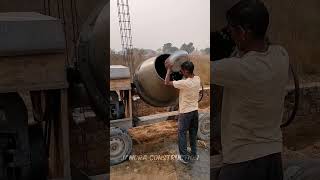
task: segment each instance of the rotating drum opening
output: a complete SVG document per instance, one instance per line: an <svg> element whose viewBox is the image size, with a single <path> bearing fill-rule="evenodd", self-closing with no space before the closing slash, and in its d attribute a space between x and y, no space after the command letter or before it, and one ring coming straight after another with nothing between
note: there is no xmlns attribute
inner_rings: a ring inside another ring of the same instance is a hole
<svg viewBox="0 0 320 180"><path fill-rule="evenodd" d="M159 56L158 56L155 61L155 68L157 73L162 80L164 80L166 75L167 69L166 71L165 63L166 59L171 55L169 54L163 54ZM178 72L173 72L171 75L170 81L171 80L181 80L183 76Z"/></svg>

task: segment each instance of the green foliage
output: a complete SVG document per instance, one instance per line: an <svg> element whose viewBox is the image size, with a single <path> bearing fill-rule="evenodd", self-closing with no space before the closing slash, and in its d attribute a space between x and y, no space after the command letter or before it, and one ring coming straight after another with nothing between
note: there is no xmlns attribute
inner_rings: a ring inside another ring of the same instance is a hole
<svg viewBox="0 0 320 180"><path fill-rule="evenodd" d="M174 52L178 50L180 50L176 47L172 46L172 43L167 43L163 45L162 50L163 53L169 53L169 54Z"/></svg>
<svg viewBox="0 0 320 180"><path fill-rule="evenodd" d="M181 45L183 46L180 47L180 50L184 50L188 52L189 54L193 52L195 49L195 48L192 42L191 42L188 44L185 43Z"/></svg>

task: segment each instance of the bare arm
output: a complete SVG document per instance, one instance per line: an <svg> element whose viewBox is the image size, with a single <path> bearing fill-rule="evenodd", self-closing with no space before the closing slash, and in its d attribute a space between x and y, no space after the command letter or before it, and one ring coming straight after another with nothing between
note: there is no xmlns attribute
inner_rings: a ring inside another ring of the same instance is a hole
<svg viewBox="0 0 320 180"><path fill-rule="evenodd" d="M171 71L169 67L167 70L167 71L165 79L165 85L168 85L173 86L173 82L171 80L170 82L170 77Z"/></svg>
<svg viewBox="0 0 320 180"><path fill-rule="evenodd" d="M171 69L173 65L174 64L172 64L166 60L165 62L165 66L167 70L166 76L165 79L165 83L164 81L165 85L169 86L173 86L173 82L171 81L170 80Z"/></svg>
<svg viewBox="0 0 320 180"><path fill-rule="evenodd" d="M238 88L240 87L245 88L249 88L263 82L270 81L272 77L270 74L272 73L267 65L261 61L249 59L244 60L234 57L228 58L217 61L210 62L211 79L211 84L214 84L227 87Z"/></svg>

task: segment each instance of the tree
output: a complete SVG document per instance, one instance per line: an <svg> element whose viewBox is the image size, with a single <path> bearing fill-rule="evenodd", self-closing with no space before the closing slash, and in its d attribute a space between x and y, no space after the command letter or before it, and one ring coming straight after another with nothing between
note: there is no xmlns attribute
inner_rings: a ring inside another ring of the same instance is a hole
<svg viewBox="0 0 320 180"><path fill-rule="evenodd" d="M155 51L159 54L163 53L162 52L162 48L159 48Z"/></svg>
<svg viewBox="0 0 320 180"><path fill-rule="evenodd" d="M206 49L201 49L201 53L205 54L210 55L210 48L204 48Z"/></svg>
<svg viewBox="0 0 320 180"><path fill-rule="evenodd" d="M115 50L110 48L110 54L111 54L114 55L112 54L117 54Z"/></svg>
<svg viewBox="0 0 320 180"><path fill-rule="evenodd" d="M182 44L182 47L181 45L180 50L184 50L188 52L189 54L193 52L195 49L195 48L192 42L188 43L190 44L184 44L186 43Z"/></svg>
<svg viewBox="0 0 320 180"><path fill-rule="evenodd" d="M169 53L169 54L174 52L178 50L180 50L176 47L172 46L172 43L167 43L163 45L162 50L163 53Z"/></svg>

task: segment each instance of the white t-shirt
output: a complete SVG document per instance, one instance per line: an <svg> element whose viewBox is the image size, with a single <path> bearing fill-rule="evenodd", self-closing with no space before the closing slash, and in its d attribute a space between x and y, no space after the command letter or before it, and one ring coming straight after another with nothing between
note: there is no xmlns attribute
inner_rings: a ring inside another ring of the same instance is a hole
<svg viewBox="0 0 320 180"><path fill-rule="evenodd" d="M198 76L194 76L193 78L189 78L176 81L173 81L173 86L178 89L179 89L179 113L186 113L198 110L198 106L199 92L201 86L200 83L200 77Z"/></svg>
<svg viewBox="0 0 320 180"><path fill-rule="evenodd" d="M289 62L289 58L285 49L281 46L271 45L266 52L259 52L251 51L247 53L242 57L234 57L211 62L211 83L224 86L223 100L222 104L221 121L221 138L223 163L236 163L251 160L282 151L282 134L280 126L282 122L282 117L284 106L285 88L288 82Z"/></svg>

